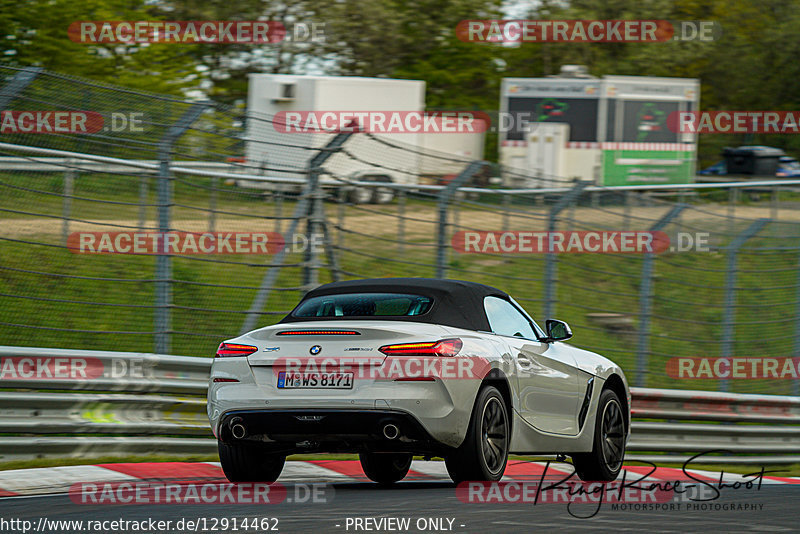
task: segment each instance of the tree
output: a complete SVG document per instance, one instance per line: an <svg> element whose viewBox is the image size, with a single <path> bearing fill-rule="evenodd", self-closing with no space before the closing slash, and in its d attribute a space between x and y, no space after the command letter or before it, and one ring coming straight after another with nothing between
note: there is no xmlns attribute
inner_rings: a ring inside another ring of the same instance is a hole
<svg viewBox="0 0 800 534"><path fill-rule="evenodd" d="M76 21L126 20L131 21L153 19L151 9L144 0L131 1L119 0L89 0L80 3L68 0L28 0L20 3L3 0L0 18L0 53L5 64L24 66L40 66L55 72L104 81L155 92L177 94L191 83L192 66L191 59L185 55L185 49L169 44L106 44L73 42L68 35L68 27Z"/></svg>

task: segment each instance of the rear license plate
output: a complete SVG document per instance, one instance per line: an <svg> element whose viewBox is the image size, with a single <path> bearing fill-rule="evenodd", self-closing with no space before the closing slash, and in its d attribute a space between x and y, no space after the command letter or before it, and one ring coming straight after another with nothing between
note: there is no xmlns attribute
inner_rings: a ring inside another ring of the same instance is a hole
<svg viewBox="0 0 800 534"><path fill-rule="evenodd" d="M353 385L353 373L315 373L293 372L280 372L278 376L277 388L285 389L318 388L327 389L352 389Z"/></svg>

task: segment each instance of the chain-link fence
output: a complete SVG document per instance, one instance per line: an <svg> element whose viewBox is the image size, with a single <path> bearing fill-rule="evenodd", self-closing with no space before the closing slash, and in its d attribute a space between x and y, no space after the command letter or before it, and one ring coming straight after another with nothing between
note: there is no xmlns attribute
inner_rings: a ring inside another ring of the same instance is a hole
<svg viewBox="0 0 800 534"><path fill-rule="evenodd" d="M0 152L0 335L3 345L13 345L211 355L219 341L254 327L270 324L288 312L309 287L336 279L395 276L449 277L487 283L508 291L534 318L559 317L572 325L574 344L617 360L635 386L797 394L800 344L800 186L796 183L599 188L564 178L536 176L408 146L366 133L315 136L279 133L271 117L253 116L235 108L132 92L40 71L0 68L0 109L4 110ZM92 113L93 132L47 131L46 112ZM660 250L619 251L621 231L656 239ZM174 248L152 241L139 252L132 250L136 233L162 236L177 232L183 235ZM522 246L543 236L564 238L563 249ZM200 242L202 235L216 236L216 248L208 254ZM285 246L256 248L256 233ZM20 114L27 111L43 122L31 130ZM576 235L581 253L567 245Z"/></svg>

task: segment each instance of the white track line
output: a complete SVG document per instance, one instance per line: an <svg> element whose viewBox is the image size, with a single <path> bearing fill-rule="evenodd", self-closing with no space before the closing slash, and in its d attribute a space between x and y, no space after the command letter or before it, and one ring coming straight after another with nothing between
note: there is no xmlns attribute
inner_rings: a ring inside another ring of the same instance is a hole
<svg viewBox="0 0 800 534"><path fill-rule="evenodd" d="M353 482L359 480L354 478L327 468L313 463L302 461L286 461L283 471L278 481L293 481L344 482Z"/></svg>
<svg viewBox="0 0 800 534"><path fill-rule="evenodd" d="M356 481L357 479L313 463L305 461L295 461L291 460L286 462L280 477L278 481L316 481L320 482L331 481L335 482ZM204 463L221 469L221 462L204 462Z"/></svg>
<svg viewBox="0 0 800 534"><path fill-rule="evenodd" d="M413 460L410 469L430 477L437 480L450 480L449 473L448 475L444 461L435 461Z"/></svg>

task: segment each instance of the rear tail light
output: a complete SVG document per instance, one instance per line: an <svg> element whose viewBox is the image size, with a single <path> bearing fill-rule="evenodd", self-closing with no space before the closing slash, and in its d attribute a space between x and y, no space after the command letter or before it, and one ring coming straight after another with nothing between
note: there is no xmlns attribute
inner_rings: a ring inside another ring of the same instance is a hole
<svg viewBox="0 0 800 534"><path fill-rule="evenodd" d="M452 357L457 355L462 347L462 341L458 338L453 338L433 342L411 343L380 346L379 351L386 355L421 356L433 356Z"/></svg>
<svg viewBox="0 0 800 534"><path fill-rule="evenodd" d="M226 343L222 342L219 346L217 351L215 357L225 357L246 356L255 353L259 349L255 346L239 344Z"/></svg>

